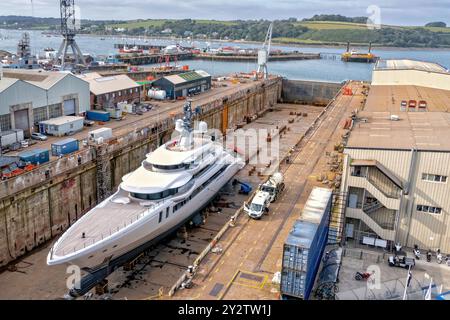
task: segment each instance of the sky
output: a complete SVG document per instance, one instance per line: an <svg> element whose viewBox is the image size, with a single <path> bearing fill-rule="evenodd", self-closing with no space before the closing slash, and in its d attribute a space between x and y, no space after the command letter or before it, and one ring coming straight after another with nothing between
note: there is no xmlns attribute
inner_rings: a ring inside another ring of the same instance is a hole
<svg viewBox="0 0 450 320"><path fill-rule="evenodd" d="M86 19L108 20L113 19L121 20L171 18L215 19L219 20L248 19L280 19L292 17L300 19L318 14L341 14L347 16L370 16L378 11L372 7L369 13L367 11L370 6L377 6L379 10L380 24L411 25L422 25L431 21L443 21L450 25L450 0L319 0L182 0L75 0L76 5L80 6L81 18ZM33 1L34 15L42 17L59 17L59 0L0 0L0 15L32 15L32 8L31 3Z"/></svg>

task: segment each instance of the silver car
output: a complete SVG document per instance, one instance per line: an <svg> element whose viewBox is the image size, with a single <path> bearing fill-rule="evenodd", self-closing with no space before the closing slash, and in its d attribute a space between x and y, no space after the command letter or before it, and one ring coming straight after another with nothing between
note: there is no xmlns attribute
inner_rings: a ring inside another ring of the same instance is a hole
<svg viewBox="0 0 450 320"><path fill-rule="evenodd" d="M49 138L46 135L39 133L36 132L31 134L31 138L34 140L45 141Z"/></svg>

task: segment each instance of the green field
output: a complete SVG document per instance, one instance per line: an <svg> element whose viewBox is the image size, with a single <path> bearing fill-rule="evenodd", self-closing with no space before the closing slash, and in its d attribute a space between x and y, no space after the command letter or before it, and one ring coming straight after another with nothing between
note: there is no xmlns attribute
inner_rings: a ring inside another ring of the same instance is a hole
<svg viewBox="0 0 450 320"><path fill-rule="evenodd" d="M143 27L145 28L150 27L159 27L169 20L163 19L159 20L154 20L134 21L130 21L125 23L108 25L108 27L118 28L135 29Z"/></svg>
<svg viewBox="0 0 450 320"><path fill-rule="evenodd" d="M295 24L298 25L306 27L310 29L318 30L331 29L335 30L338 29L364 29L368 27L364 24L359 24L355 23L343 22L312 21L307 21L303 22L299 22Z"/></svg>
<svg viewBox="0 0 450 320"><path fill-rule="evenodd" d="M117 28L125 28L130 30L132 29L154 27L162 27L165 22L174 22L177 20L163 19L153 19L151 20L138 20L130 21L125 23L115 24L108 25L108 27ZM236 25L238 22L229 21L207 20L193 20L199 24L211 24L232 25Z"/></svg>

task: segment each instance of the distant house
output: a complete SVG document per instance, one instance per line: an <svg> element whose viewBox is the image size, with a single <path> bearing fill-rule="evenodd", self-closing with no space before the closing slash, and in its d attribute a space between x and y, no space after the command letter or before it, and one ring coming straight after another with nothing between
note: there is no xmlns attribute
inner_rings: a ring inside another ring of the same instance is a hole
<svg viewBox="0 0 450 320"><path fill-rule="evenodd" d="M90 84L90 99L91 109L98 110L115 106L120 102L124 102L131 103L140 101L141 91L141 86L136 82L127 76L125 75L119 75L104 77L97 73L93 72L77 76Z"/></svg>
<svg viewBox="0 0 450 320"><path fill-rule="evenodd" d="M168 28L167 28L162 31L161 32L161 33L166 34L171 34L172 33L172 29Z"/></svg>

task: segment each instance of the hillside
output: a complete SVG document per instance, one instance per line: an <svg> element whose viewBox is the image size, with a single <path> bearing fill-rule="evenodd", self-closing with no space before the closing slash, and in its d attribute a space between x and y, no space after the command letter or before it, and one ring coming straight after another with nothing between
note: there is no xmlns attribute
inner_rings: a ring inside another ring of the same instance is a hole
<svg viewBox="0 0 450 320"><path fill-rule="evenodd" d="M372 41L374 46L415 47L450 47L450 27L444 27L440 24L432 23L428 27L383 25L380 30L369 30L364 22L365 17L357 17L351 18L338 15L316 15L309 19L298 20L294 18L274 21L273 41L281 43L337 45L348 42L365 45ZM263 42L270 22L266 20L243 20L229 21L185 19L181 20L165 19L141 19L126 21L97 21L83 20L81 33L144 36L163 36L192 37L198 39L211 39L254 41ZM10 16L6 17L0 17L0 24L2 28L25 29L34 28L55 30L59 29L58 18L39 18ZM323 19L333 19L328 21Z"/></svg>

